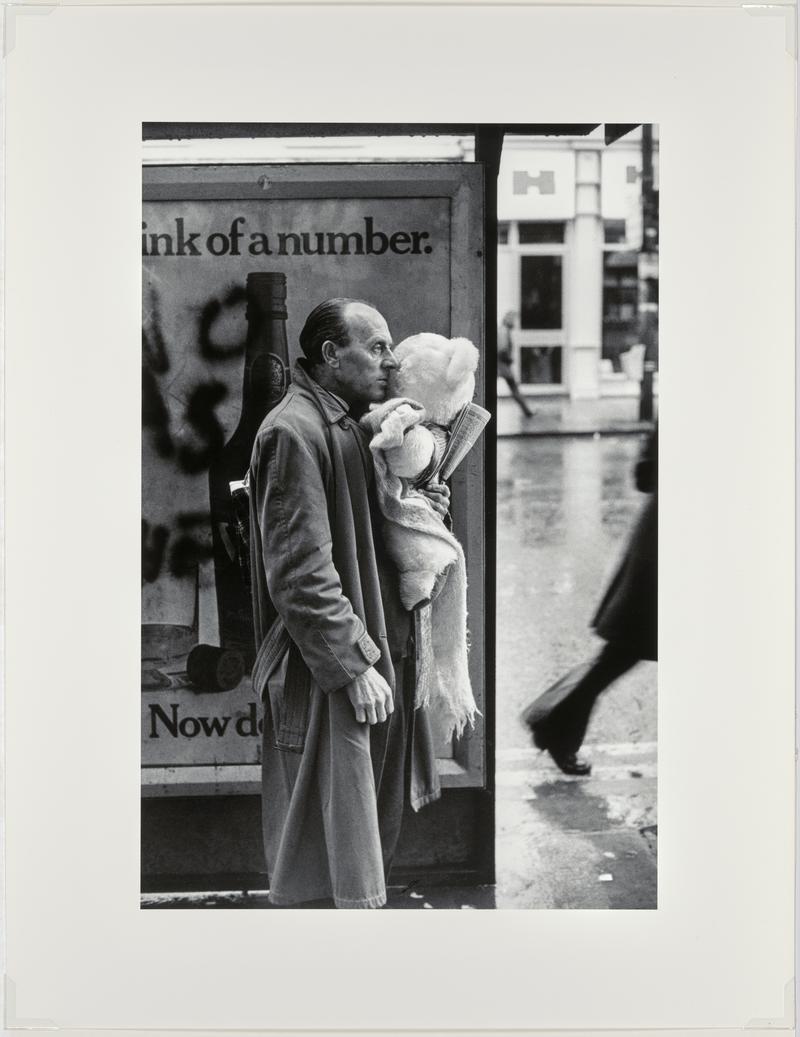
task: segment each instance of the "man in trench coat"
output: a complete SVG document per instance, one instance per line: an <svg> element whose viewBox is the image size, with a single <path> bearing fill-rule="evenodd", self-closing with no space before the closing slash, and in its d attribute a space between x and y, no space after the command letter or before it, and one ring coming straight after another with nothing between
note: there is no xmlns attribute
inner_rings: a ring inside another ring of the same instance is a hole
<svg viewBox="0 0 800 1037"><path fill-rule="evenodd" d="M386 398L389 371L396 366L389 329L380 312L360 301L333 298L310 313L299 339L305 358L297 362L288 394L266 417L256 437L250 466L251 560L257 657L253 672L254 687L265 703L262 769L262 824L272 903L283 906L330 898L340 908L378 908L386 902L386 879L398 838L405 799L416 809L440 796L431 735L424 710L414 710L414 621L400 603L397 575L383 548L368 438L357 422L370 403ZM446 511L447 491L431 488L429 496L437 510Z"/></svg>

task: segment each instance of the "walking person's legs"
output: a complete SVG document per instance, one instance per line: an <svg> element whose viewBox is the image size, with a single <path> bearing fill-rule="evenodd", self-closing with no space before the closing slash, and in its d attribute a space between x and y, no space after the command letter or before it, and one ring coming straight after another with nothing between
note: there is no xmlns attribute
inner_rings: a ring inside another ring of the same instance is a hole
<svg viewBox="0 0 800 1037"><path fill-rule="evenodd" d="M567 774L590 774L591 766L577 756L586 734L593 709L601 693L639 661L640 654L621 642L607 642L590 664L575 668L553 685L523 712L523 720L531 730L534 743L538 748L548 751L559 768Z"/></svg>
<svg viewBox="0 0 800 1037"><path fill-rule="evenodd" d="M526 417L532 417L534 412L530 410L525 399L521 393L517 382L514 376L508 374L504 376L512 396L521 408Z"/></svg>

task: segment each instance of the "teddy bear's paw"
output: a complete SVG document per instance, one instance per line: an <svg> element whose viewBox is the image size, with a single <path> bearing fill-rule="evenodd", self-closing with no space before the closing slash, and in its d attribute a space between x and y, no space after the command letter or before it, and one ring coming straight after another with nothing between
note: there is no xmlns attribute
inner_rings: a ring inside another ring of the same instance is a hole
<svg viewBox="0 0 800 1037"><path fill-rule="evenodd" d="M401 446L386 450L386 459L389 469L395 474L403 478L414 479L428 467L433 456L435 443L432 436L428 429L416 427L406 432Z"/></svg>
<svg viewBox="0 0 800 1037"><path fill-rule="evenodd" d="M404 425L401 415L394 411L385 418L381 425L381 428L373 440L370 446L385 450L398 447L403 443Z"/></svg>

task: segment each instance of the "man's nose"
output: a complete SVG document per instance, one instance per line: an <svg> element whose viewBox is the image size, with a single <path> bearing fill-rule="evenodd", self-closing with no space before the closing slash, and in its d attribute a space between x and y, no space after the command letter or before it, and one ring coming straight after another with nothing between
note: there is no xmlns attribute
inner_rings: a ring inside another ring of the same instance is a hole
<svg viewBox="0 0 800 1037"><path fill-rule="evenodd" d="M398 363L391 349L387 349L384 358L383 362L383 366L387 368L398 368Z"/></svg>

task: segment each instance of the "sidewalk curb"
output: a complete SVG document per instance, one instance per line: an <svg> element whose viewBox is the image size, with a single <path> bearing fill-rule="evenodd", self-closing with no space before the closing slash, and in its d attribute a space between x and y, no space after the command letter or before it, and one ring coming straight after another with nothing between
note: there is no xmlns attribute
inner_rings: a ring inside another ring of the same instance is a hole
<svg viewBox="0 0 800 1037"><path fill-rule="evenodd" d="M644 422L635 425L615 426L609 426L601 428L585 429L564 428L560 429L523 429L516 431L497 432L497 439L508 439L538 437L560 438L573 437L599 437L629 435L642 435L652 431L653 424Z"/></svg>

